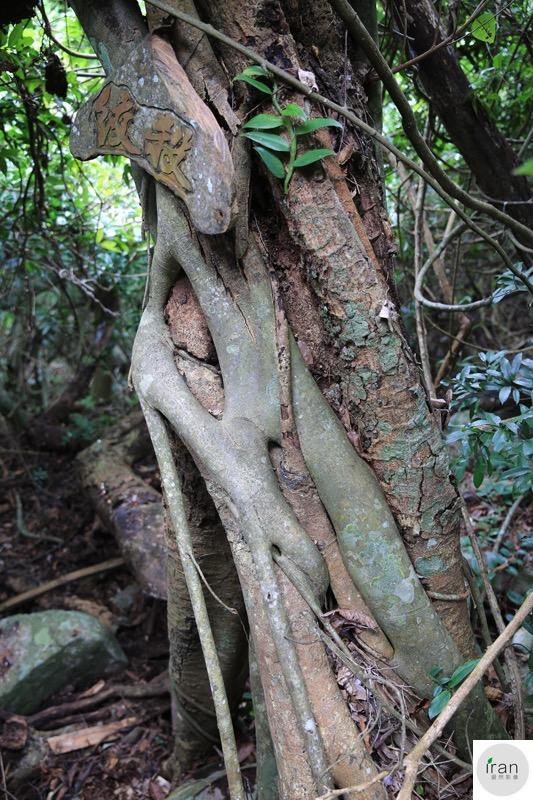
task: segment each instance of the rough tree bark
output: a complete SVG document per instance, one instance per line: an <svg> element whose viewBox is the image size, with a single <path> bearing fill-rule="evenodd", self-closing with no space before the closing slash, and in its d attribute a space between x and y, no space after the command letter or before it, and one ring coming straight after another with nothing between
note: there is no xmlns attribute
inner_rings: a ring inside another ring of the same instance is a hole
<svg viewBox="0 0 533 800"><path fill-rule="evenodd" d="M225 165L224 134L233 146L234 188L239 209L234 228L218 236L201 235L156 170L151 179L134 164L146 224L155 241L149 295L133 348L132 379L148 421L185 573L191 578L192 553L182 535L187 532L196 548L202 531L182 510L194 507L195 481L204 481L227 536L246 606L253 654L252 687L261 722L261 762L272 776L271 735L280 797L307 800L330 788L364 783L377 773L334 679L316 612L330 586L340 607L357 608L374 617L379 628L364 639L364 646L424 698L431 695L430 669L439 665L448 673L473 652L466 601L431 602L427 590L453 595L464 591L459 548L458 497L448 477L446 454L437 423L421 385L419 371L403 335L390 282L392 243L384 206L378 163L370 142L348 128L331 144L342 147L342 159L332 158L309 172L295 175L287 195L253 163L252 216L248 224L249 155L235 133L252 106L249 92L236 87L231 107L229 79L246 64L231 47L212 47L203 35L148 6L149 29L133 3L70 0L106 70L133 98L132 138L121 149L141 164L142 120L154 112L146 103L146 82L168 81L176 96L195 103L197 128L183 114L180 123L192 131L219 129L217 158ZM359 76L357 51L344 51L344 29L324 0L281 4L272 0L210 0L201 11L216 27L286 69L311 71L326 93L364 113L367 101ZM479 738L505 735L480 689L454 724L458 745L467 753L465 726ZM185 200L195 216L202 191L210 224L214 199L205 193L204 173L189 159L183 168L193 188ZM77 150L88 152L83 139L106 142L95 131L75 130ZM356 797L385 798L384 789L378 782ZM190 759L190 742L180 742L178 757L182 767ZM273 780L260 773L261 798L267 798ZM182 697L192 676L180 674L177 692ZM211 627L220 648L220 623L211 612ZM175 2L174 7L196 14L192 1ZM186 601L169 582L170 603ZM178 302L178 313L167 305L170 295ZM283 98L303 102L286 90ZM218 527L219 547L223 551L222 527ZM92 120L90 108L81 119Z"/></svg>

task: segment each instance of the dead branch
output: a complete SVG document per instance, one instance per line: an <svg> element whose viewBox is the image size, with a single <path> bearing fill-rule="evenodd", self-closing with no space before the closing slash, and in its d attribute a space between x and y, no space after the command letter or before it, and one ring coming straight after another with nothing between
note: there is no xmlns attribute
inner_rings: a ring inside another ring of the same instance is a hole
<svg viewBox="0 0 533 800"><path fill-rule="evenodd" d="M23 604L54 589L74 581L78 580L123 566L126 563L122 557L117 557L103 562L76 570L54 579L10 598L0 603L0 613Z"/></svg>

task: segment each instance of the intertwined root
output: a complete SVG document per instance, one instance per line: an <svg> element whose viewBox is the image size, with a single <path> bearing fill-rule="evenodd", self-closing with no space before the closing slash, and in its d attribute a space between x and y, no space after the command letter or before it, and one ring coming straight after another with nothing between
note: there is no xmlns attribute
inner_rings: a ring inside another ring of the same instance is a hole
<svg viewBox="0 0 533 800"><path fill-rule="evenodd" d="M294 341L282 354L270 281L258 250L251 240L240 272L229 249L218 248L223 257L215 263L210 242L195 241L174 199L161 187L157 187L157 240L152 266L149 301L143 314L134 347L132 377L144 408L163 476L168 507L178 541L186 525L180 486L168 437L167 424L177 433L202 473L228 534L248 613L271 724L283 716L277 708L285 707L285 724L276 727L275 744L299 748L307 770L302 798L334 783L348 779L340 774L343 753L333 752L313 675L321 660L317 652L312 668L294 640L300 617L311 613L296 595L286 596L295 590L281 578L273 559L280 556L293 565L318 607L331 579L325 561L306 531L307 516L291 506L281 490L270 457L272 443L281 448L301 446L302 470L309 481L309 474L336 533L343 559L352 579L394 650L393 666L422 696L431 691L430 670L436 663L451 671L462 659L417 578L384 497L368 466L359 458L304 365ZM196 399L176 365L163 309L180 267L185 272L203 312L215 346L224 386L224 411L217 420ZM288 365L290 380L289 402L294 409L294 434L287 437L279 407ZM190 580L199 583L192 601L203 645L217 653L212 633L201 630L195 602L205 603L197 568L190 563ZM276 689L267 675L279 674L283 695L273 702ZM218 720L228 732L231 724L226 710ZM361 764L366 758L356 736L351 745L359 749ZM179 555L190 562L191 542ZM382 789L373 785L368 794L374 798ZM331 672L325 664L322 683ZM418 646L423 628L425 648ZM481 724L490 725L481 709ZM331 684L331 700L338 690ZM301 764L297 775L306 774Z"/></svg>

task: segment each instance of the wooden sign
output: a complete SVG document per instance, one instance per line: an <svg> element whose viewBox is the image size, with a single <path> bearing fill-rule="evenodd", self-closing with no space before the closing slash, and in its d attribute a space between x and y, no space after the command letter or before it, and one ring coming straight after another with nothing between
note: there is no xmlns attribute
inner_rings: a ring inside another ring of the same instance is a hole
<svg viewBox="0 0 533 800"><path fill-rule="evenodd" d="M157 180L174 192L187 207L194 227L202 233L217 234L225 232L233 222L234 176L231 155L224 135L213 115L194 90L168 42L156 35L149 35L133 49L127 61L108 80L100 91L79 109L71 131L70 144L73 155L82 160L91 159L101 154L119 154L131 158Z"/></svg>

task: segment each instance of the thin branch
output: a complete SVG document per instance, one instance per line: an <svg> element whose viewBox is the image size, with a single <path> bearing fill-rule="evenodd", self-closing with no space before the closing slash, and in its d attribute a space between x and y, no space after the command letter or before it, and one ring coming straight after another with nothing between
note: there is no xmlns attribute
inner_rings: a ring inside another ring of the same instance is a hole
<svg viewBox="0 0 533 800"><path fill-rule="evenodd" d="M442 48L454 43L460 39L463 33L467 28L479 15L491 0L483 0L476 8L463 24L457 28L449 35L426 51L395 67L391 71L395 73L402 71L433 55Z"/></svg>
<svg viewBox="0 0 533 800"><path fill-rule="evenodd" d="M493 546L493 552L497 553L516 511L520 505L526 494L520 494L515 500L509 509L501 526Z"/></svg>
<svg viewBox="0 0 533 800"><path fill-rule="evenodd" d="M493 301L491 296L478 301L462 304L443 303L429 300L423 295L422 290L423 283L425 276L432 265L439 257L453 240L462 234L466 227L465 223L461 223L452 230L448 235L444 237L439 245L428 258L416 276L414 291L414 296L416 302L426 307L451 312L462 313L466 310L478 308L490 305Z"/></svg>
<svg viewBox="0 0 533 800"><path fill-rule="evenodd" d="M54 35L52 31L50 22L45 11L44 3L40 3L40 10L43 20L43 24L46 35L63 51L73 57L82 59L93 60L99 60L99 57L95 54L76 51L61 43Z"/></svg>
<svg viewBox="0 0 533 800"><path fill-rule="evenodd" d="M373 785L382 780L390 774L388 771L382 771L368 781L358 785L330 791L316 798L316 800L333 800L336 798L353 793L358 793L363 792L370 788Z"/></svg>
<svg viewBox="0 0 533 800"><path fill-rule="evenodd" d="M100 563L70 572L10 598L0 603L0 613L23 604L40 596L58 587L78 580L123 566L126 563L122 557L117 557Z"/></svg>
<svg viewBox="0 0 533 800"><path fill-rule="evenodd" d="M422 368L423 380L428 399L435 397L435 389L432 376L426 330L424 322L423 312L420 301L415 297L415 309L416 329L419 352ZM424 204L426 192L426 183L419 177L414 209L414 271L417 278L421 269L423 250ZM439 423L438 412L432 410Z"/></svg>
<svg viewBox="0 0 533 800"><path fill-rule="evenodd" d="M161 479L189 595L201 644L210 685L228 780L229 793L231 800L246 800L240 769L234 730L222 672L199 575L191 559L193 548L188 522L184 507L181 487L165 423L161 415L149 407L141 399L141 403L160 470Z"/></svg>
<svg viewBox="0 0 533 800"><path fill-rule="evenodd" d="M494 590L490 581L487 565L466 507L463 504L463 516L468 536L476 558L491 612L497 628L500 634L505 630L505 625ZM515 738L524 740L525 736L524 710L522 692L522 680L516 654L513 649L505 649L504 656L512 688L515 730Z"/></svg>
<svg viewBox="0 0 533 800"><path fill-rule="evenodd" d="M533 294L533 284L515 266L498 242L469 218L460 205L454 202L454 196L468 207L483 212L511 228L528 241L533 243L533 233L511 217L496 209L491 205L475 199L455 185L438 166L432 171L439 175L437 179L427 172L395 146L384 136L350 111L316 92L292 75L238 42L227 36L210 25L174 8L161 0L153 0L152 5L197 28L213 38L236 50L312 100L337 113L362 130L424 179L470 228L485 240L500 256L508 268L527 286L529 291ZM431 154L432 160L436 162L435 157Z"/></svg>
<svg viewBox="0 0 533 800"><path fill-rule="evenodd" d="M405 760L406 771L403 786L396 800L410 800L421 760L427 751L442 734L445 727L461 705L482 678L484 674L500 652L504 649L528 616L533 610L533 592L524 601L512 620L500 634L493 644L488 648L474 669L459 687L443 710L410 753Z"/></svg>
<svg viewBox="0 0 533 800"><path fill-rule="evenodd" d="M383 57L376 43L357 14L347 0L331 0L331 4L336 10L349 31L353 39L362 49L379 76L401 116L405 133L430 173L450 195L468 207L485 213L512 229L522 238L529 242L533 242L533 232L526 226L487 203L476 199L453 182L440 167L435 156L418 129L415 115L411 103L401 89L389 66Z"/></svg>

